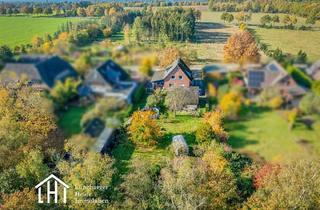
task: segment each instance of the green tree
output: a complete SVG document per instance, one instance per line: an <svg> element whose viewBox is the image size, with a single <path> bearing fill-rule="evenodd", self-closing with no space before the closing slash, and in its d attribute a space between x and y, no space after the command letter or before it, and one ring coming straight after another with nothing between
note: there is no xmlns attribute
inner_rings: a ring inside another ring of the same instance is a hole
<svg viewBox="0 0 320 210"><path fill-rule="evenodd" d="M35 185L47 176L49 175L49 170L48 166L43 163L44 158L41 152L39 151L33 150L23 156L25 156L22 160L16 167L17 173L18 173L20 177L24 179L27 186L32 187Z"/></svg>
<svg viewBox="0 0 320 210"><path fill-rule="evenodd" d="M78 91L77 90L78 86L80 85L80 81L75 80L71 78L67 78L64 82L58 81L52 89L51 88L50 94L53 100L56 104L59 107L63 106L67 102L77 96Z"/></svg>
<svg viewBox="0 0 320 210"><path fill-rule="evenodd" d="M273 18L269 15L265 15L261 17L260 20L260 21L263 26L267 26L266 25L271 23L272 19Z"/></svg>
<svg viewBox="0 0 320 210"><path fill-rule="evenodd" d="M192 90L191 89L177 86L170 88L167 92L166 98L165 99L165 103L167 107L168 107L170 111L174 112L174 114L175 116L177 111L181 111L186 105L198 105L198 93L197 93Z"/></svg>
<svg viewBox="0 0 320 210"><path fill-rule="evenodd" d="M87 53L83 53L78 57L74 63L74 66L78 73L82 75L84 75L90 71L93 64L92 63L91 55Z"/></svg>

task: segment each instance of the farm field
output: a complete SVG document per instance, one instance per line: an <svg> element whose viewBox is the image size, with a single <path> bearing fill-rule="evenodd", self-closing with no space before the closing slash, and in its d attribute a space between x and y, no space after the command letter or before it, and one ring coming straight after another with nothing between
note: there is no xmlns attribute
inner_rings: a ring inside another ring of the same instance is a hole
<svg viewBox="0 0 320 210"><path fill-rule="evenodd" d="M37 35L42 36L47 33L52 35L56 31L60 25L68 21L79 21L81 18L64 18L42 17L37 17L25 16L21 17L17 16L18 17L0 17L0 46L5 44L11 47L22 44L26 44L30 43L33 36Z"/></svg>

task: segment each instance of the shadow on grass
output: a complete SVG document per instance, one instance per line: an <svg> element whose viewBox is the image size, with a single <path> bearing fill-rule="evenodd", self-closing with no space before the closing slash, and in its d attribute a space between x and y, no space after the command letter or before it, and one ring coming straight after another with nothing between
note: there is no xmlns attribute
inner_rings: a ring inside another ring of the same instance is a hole
<svg viewBox="0 0 320 210"><path fill-rule="evenodd" d="M110 198L115 199L119 198L121 196L118 191L117 189L123 181L122 176L128 173L129 169L129 162L135 149L135 145L132 144L128 139L127 134L123 133L119 136L118 143L112 150L111 155L115 161L114 166L116 170L116 171L113 175L111 185L109 189L108 190L108 194Z"/></svg>
<svg viewBox="0 0 320 210"><path fill-rule="evenodd" d="M196 34L196 41L200 43L225 43L230 35L230 33L220 32L213 31L213 30L227 28L225 25L219 23L205 22L199 22L198 24L197 22L196 29L197 33Z"/></svg>

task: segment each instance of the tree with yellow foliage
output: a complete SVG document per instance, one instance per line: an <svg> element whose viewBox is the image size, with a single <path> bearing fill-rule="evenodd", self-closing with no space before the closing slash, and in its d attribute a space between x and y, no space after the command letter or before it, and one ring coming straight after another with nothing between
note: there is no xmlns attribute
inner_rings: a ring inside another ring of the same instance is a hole
<svg viewBox="0 0 320 210"><path fill-rule="evenodd" d="M156 114L152 111L137 111L133 113L130 126L129 125L128 130L130 137L130 138L135 144L139 145L150 146L155 145L162 135L162 133L160 127L157 123L155 119L153 119L153 115Z"/></svg>
<svg viewBox="0 0 320 210"><path fill-rule="evenodd" d="M243 101L242 96L240 93L233 91L231 91L223 96L219 104L219 108L221 109L225 116L232 118L238 117L237 116L241 110L242 102Z"/></svg>
<svg viewBox="0 0 320 210"><path fill-rule="evenodd" d="M157 59L156 56L147 56L143 58L142 58L140 62L139 70L143 75L150 76L152 73L152 67L157 63Z"/></svg>
<svg viewBox="0 0 320 210"><path fill-rule="evenodd" d="M63 32L59 34L58 39L58 40L63 41L67 41L69 36L70 35L66 32Z"/></svg>
<svg viewBox="0 0 320 210"><path fill-rule="evenodd" d="M41 46L44 42L44 40L42 38L38 36L34 36L32 39L32 46L35 48L37 48Z"/></svg>
<svg viewBox="0 0 320 210"><path fill-rule="evenodd" d="M217 97L217 90L214 84L210 83L208 85L208 93L210 97Z"/></svg>
<svg viewBox="0 0 320 210"><path fill-rule="evenodd" d="M159 56L159 62L160 67L166 67L173 63L176 59L181 58L182 58L187 65L191 64L190 63L189 59L177 48L176 48L170 47L172 48L168 48L160 52L158 58Z"/></svg>
<svg viewBox="0 0 320 210"><path fill-rule="evenodd" d="M210 125L213 132L217 139L218 140L222 142L226 142L228 138L228 133L224 130L223 125L223 114L221 110L219 109L217 109L211 112L207 112L204 116L204 122L209 124Z"/></svg>
<svg viewBox="0 0 320 210"><path fill-rule="evenodd" d="M227 42L225 46L224 47L224 58L225 62L232 63L238 63L241 65L252 62L258 62L260 58L259 49L256 43L254 38L251 34L251 33L245 30L246 31L240 31L236 33L229 37Z"/></svg>

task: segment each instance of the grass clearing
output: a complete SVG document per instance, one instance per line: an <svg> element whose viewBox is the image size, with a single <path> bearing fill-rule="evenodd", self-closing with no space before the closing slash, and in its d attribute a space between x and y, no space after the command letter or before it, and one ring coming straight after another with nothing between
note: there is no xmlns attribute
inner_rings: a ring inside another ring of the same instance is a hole
<svg viewBox="0 0 320 210"><path fill-rule="evenodd" d="M78 134L80 133L82 129L80 124L82 116L91 108L89 107L69 107L69 109L58 113L59 118L58 125L64 132L67 137L69 137L73 135Z"/></svg>
<svg viewBox="0 0 320 210"><path fill-rule="evenodd" d="M82 18L68 18L46 17L19 16L12 17L0 17L0 46L5 44L11 47L22 44L27 44L31 43L32 37L36 35L41 36L48 34L52 34L57 31L58 27L62 24L68 21L78 21Z"/></svg>

